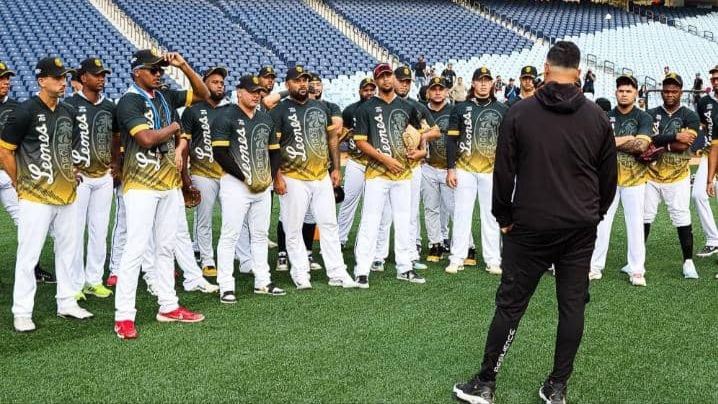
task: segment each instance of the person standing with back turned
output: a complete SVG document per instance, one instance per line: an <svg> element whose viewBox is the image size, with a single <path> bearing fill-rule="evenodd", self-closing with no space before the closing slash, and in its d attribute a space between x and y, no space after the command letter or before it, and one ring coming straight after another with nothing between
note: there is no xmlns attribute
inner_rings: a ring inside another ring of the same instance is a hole
<svg viewBox="0 0 718 404"><path fill-rule="evenodd" d="M588 273L598 225L614 198L617 184L617 161L612 129L605 113L592 102L588 101L574 83L579 76L580 49L573 43L559 40L549 51L544 66L546 84L537 91L536 95L510 108L501 124L496 153L492 211L503 232L502 279L496 295L496 310L488 333L481 370L468 382L456 384L453 390L459 399L474 404L494 403L496 375L515 336L519 322L544 272L554 263L559 317L553 370L539 390L539 396L545 403L565 403L567 384L583 332L585 305L588 299Z"/></svg>

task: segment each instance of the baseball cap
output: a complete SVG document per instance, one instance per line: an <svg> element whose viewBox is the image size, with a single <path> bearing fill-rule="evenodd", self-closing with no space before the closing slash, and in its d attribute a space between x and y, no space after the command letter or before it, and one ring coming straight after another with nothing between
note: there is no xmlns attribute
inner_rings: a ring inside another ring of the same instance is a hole
<svg viewBox="0 0 718 404"><path fill-rule="evenodd" d="M667 84L676 84L681 87L683 87L683 81L680 75L672 72L667 74L664 78L662 82L663 87Z"/></svg>
<svg viewBox="0 0 718 404"><path fill-rule="evenodd" d="M131 60L131 67L133 70L140 67L149 67L157 65L164 67L169 66L169 62L165 61L163 57L159 55L158 51L154 49L142 49L144 50L139 50L133 53Z"/></svg>
<svg viewBox="0 0 718 404"><path fill-rule="evenodd" d="M272 76L276 78L277 76L275 71L273 67L271 66L263 66L259 71L258 77L263 77Z"/></svg>
<svg viewBox="0 0 718 404"><path fill-rule="evenodd" d="M103 63L99 58L92 57L84 60L80 63L80 67L78 70L78 75L85 73L89 73L95 75L103 73L111 74L111 70L105 67Z"/></svg>
<svg viewBox="0 0 718 404"><path fill-rule="evenodd" d="M616 86L619 87L623 85L630 85L637 89L638 87L638 83L636 79L631 75L624 74L626 75L624 75L619 76L616 80Z"/></svg>
<svg viewBox="0 0 718 404"><path fill-rule="evenodd" d="M718 71L718 65L714 66L709 72L711 74L717 73Z"/></svg>
<svg viewBox="0 0 718 404"><path fill-rule="evenodd" d="M440 86L444 88L448 87L446 82L447 81L442 78L438 77L435 77L430 80L428 87L428 89L430 89L435 86Z"/></svg>
<svg viewBox="0 0 718 404"><path fill-rule="evenodd" d="M294 80L303 77L311 78L311 74L307 71L306 71L302 65L297 65L292 68L288 69L286 76L286 80Z"/></svg>
<svg viewBox="0 0 718 404"><path fill-rule="evenodd" d="M411 69L407 66L400 66L394 70L394 74L397 80L401 81L406 80L411 80L412 78Z"/></svg>
<svg viewBox="0 0 718 404"><path fill-rule="evenodd" d="M521 70L519 78L528 77L535 78L538 76L538 72L536 67L528 65L529 66L524 66Z"/></svg>
<svg viewBox="0 0 718 404"><path fill-rule="evenodd" d="M472 80L476 80L480 79L484 77L489 77L487 78L493 79L493 78L490 71L487 67L483 66L481 67L476 69L473 74Z"/></svg>
<svg viewBox="0 0 718 404"><path fill-rule="evenodd" d="M57 77L64 76L75 71L75 69L67 68L59 57L48 57L40 60L36 65L35 69L35 73L36 77Z"/></svg>
<svg viewBox="0 0 718 404"><path fill-rule="evenodd" d="M16 75L16 74L17 73L10 69L9 68L6 64L0 61L0 77L3 77L7 75L13 76Z"/></svg>
<svg viewBox="0 0 718 404"><path fill-rule="evenodd" d="M239 84L235 87L239 89L244 89L249 92L262 91L268 92L266 88L261 86L259 82L259 77L249 74L240 77Z"/></svg>
<svg viewBox="0 0 718 404"><path fill-rule="evenodd" d="M322 81L320 76L318 74L314 73L310 73L310 76L309 81L317 81L321 82Z"/></svg>
<svg viewBox="0 0 718 404"><path fill-rule="evenodd" d="M363 89L365 86L370 85L376 87L376 84L372 78L371 78L368 77L361 80L359 85L359 89Z"/></svg>
<svg viewBox="0 0 718 404"><path fill-rule="evenodd" d="M386 63L380 63L374 67L373 72L374 79L375 79L388 72L389 73L393 74L393 71L390 65Z"/></svg>
<svg viewBox="0 0 718 404"><path fill-rule="evenodd" d="M226 67L220 66L214 66L205 70L202 75L203 81L207 79L210 75L215 74L220 74L225 79L228 75L228 70Z"/></svg>

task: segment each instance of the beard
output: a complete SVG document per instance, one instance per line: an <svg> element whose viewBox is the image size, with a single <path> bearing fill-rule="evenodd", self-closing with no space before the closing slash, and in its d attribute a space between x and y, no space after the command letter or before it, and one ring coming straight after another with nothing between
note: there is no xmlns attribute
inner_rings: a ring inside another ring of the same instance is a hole
<svg viewBox="0 0 718 404"><path fill-rule="evenodd" d="M224 95L225 94L221 93L210 92L210 99L216 102L217 102L221 101L224 97Z"/></svg>
<svg viewBox="0 0 718 404"><path fill-rule="evenodd" d="M297 101L302 102L306 101L308 97L308 92L305 91L304 93L300 92L299 90L295 91L290 91L290 96Z"/></svg>

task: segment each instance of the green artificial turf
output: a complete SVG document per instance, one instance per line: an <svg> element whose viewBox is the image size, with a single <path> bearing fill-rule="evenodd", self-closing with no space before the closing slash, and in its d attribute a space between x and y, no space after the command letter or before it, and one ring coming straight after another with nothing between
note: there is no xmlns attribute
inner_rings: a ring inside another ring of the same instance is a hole
<svg viewBox="0 0 718 404"><path fill-rule="evenodd" d="M85 323L55 318L54 285L39 285L34 316L38 331L23 335L12 331L11 300L16 240L10 218L2 211L0 219L0 337L0 403L53 402L171 402L316 403L452 403L451 385L469 378L480 365L487 328L493 315L494 295L500 278L486 274L481 263L454 276L443 273L446 259L423 272L429 282L423 286L396 281L392 263L384 274L371 274L369 290L343 290L327 286L323 272L313 272L314 290L296 291L286 273L273 274L274 281L289 292L285 297L254 296L250 276L238 276L238 304L220 305L217 295L178 292L183 305L206 314L206 320L198 324L160 324L153 319L158 305L139 282L137 325L139 340L120 341L113 332L113 300L92 298L81 304L96 315ZM569 400L574 403L717 403L718 285L716 259L696 259L700 280L683 280L677 235L662 207L647 246L647 288L630 287L626 276L618 273L625 260L625 236L622 211L618 211L604 279L592 283L584 336L569 386ZM524 318L498 378L497 403L537 403L537 389L551 368L557 317L553 277L545 275ZM694 214L695 249L701 248L704 238ZM41 264L52 269L51 243L46 244ZM351 247L344 253L347 264L354 265ZM219 215L215 214L215 241L219 234ZM276 251L271 251L270 262L274 266Z"/></svg>

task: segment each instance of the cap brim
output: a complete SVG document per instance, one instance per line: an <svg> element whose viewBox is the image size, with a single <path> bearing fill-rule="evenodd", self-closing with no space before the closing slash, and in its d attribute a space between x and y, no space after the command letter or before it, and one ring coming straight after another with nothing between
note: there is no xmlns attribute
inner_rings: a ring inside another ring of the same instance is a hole
<svg viewBox="0 0 718 404"><path fill-rule="evenodd" d="M169 66L169 62L165 60L165 59L161 57L158 57L149 62L144 63L140 66L146 66L144 67L152 66L156 66L158 65L162 67L166 67Z"/></svg>
<svg viewBox="0 0 718 404"><path fill-rule="evenodd" d="M368 86L371 86L376 88L376 83L372 82L367 82L369 83L362 84L360 87L360 89L362 89Z"/></svg>
<svg viewBox="0 0 718 404"><path fill-rule="evenodd" d="M473 80L477 80L482 78L487 77L491 79L493 79L493 77L489 74L481 74L477 77L473 78Z"/></svg>
<svg viewBox="0 0 718 404"><path fill-rule="evenodd" d="M268 91L265 87L258 85L253 85L250 87L242 87L240 83L237 87L239 89L243 89L247 91L248 92L253 93L258 91L268 93Z"/></svg>
<svg viewBox="0 0 718 404"><path fill-rule="evenodd" d="M520 77L520 79L525 77L529 77L533 79L534 79L538 76L535 74L522 74Z"/></svg>
<svg viewBox="0 0 718 404"><path fill-rule="evenodd" d="M433 83L428 86L427 89L430 89L437 86L441 87L445 89L447 88L444 84L440 83Z"/></svg>
<svg viewBox="0 0 718 404"><path fill-rule="evenodd" d="M674 84L679 86L682 87L683 85L681 82L674 78L667 78L662 81L662 85L664 86L668 84Z"/></svg>
<svg viewBox="0 0 718 404"><path fill-rule="evenodd" d="M228 75L228 69L227 69L223 67L215 67L213 68L204 74L203 79L205 79L210 76L214 74L220 74L225 79Z"/></svg>
<svg viewBox="0 0 718 404"><path fill-rule="evenodd" d="M709 75L710 74L718 73L718 67L716 67L712 69L709 71Z"/></svg>
<svg viewBox="0 0 718 404"><path fill-rule="evenodd" d="M274 73L269 72L265 72L265 73L259 75L259 77L266 77L271 76L275 78L278 76Z"/></svg>
<svg viewBox="0 0 718 404"><path fill-rule="evenodd" d="M109 69L104 67L97 70L78 70L77 73L80 74L85 73L89 73L95 75L97 75L103 73L111 74L113 72Z"/></svg>
<svg viewBox="0 0 718 404"><path fill-rule="evenodd" d="M11 70L5 70L7 71L0 72L0 77L3 77L8 75L15 76L16 74L16 72Z"/></svg>

